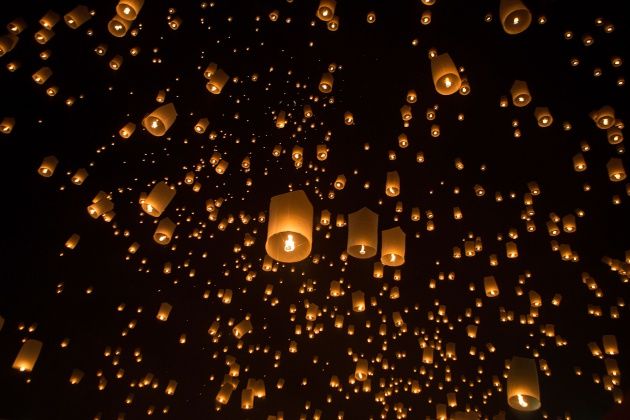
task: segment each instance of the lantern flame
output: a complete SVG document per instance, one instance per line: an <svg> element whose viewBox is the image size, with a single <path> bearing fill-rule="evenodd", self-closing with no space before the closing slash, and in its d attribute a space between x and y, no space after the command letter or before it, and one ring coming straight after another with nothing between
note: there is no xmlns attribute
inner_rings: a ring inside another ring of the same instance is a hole
<svg viewBox="0 0 630 420"><path fill-rule="evenodd" d="M287 238L284 242L284 251L287 252L293 252L295 249L295 243L293 239L293 235L289 234Z"/></svg>

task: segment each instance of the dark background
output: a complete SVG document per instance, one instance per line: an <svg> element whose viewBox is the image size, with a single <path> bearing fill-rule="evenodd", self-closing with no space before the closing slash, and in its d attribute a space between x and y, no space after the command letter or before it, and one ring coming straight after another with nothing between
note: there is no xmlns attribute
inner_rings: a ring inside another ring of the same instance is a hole
<svg viewBox="0 0 630 420"><path fill-rule="evenodd" d="M628 120L628 88L615 85L626 69L611 67L611 56L627 57L628 15L619 2L527 1L535 19L544 14L549 21L514 37L504 33L498 21L498 1L436 1L431 25L421 26L422 2L339 1L340 30L331 33L315 16L317 1L221 1L202 9L199 2L147 1L135 25L143 24L138 36L119 39L107 34L107 22L114 14L115 2L92 2L96 15L76 31L58 22L53 39L43 47L33 41L39 19L50 7L63 16L76 3L4 2L0 8L0 24L22 16L28 24L15 50L0 59L0 117L16 117L14 132L0 137L0 169L3 181L0 311L6 322L0 333L0 418L17 419L117 418L143 418L151 405L159 416L166 405L172 418L264 418L281 410L289 420L321 408L325 419L343 411L347 419L377 417L384 407L374 401L380 378L401 383L387 401L391 418L396 402L411 410L409 418L435 417L435 403L446 403L446 393L458 390L458 410L468 406L490 417L504 409L510 418L570 417L576 419L600 419L613 409L613 396L591 378L607 374L602 360L592 357L586 344L616 333L620 349L621 387L624 391L628 341L625 307L616 321L608 315L611 306L628 297L627 283L600 260L605 256L621 259L630 247L626 183L610 183L605 162L623 152L623 145L611 146L587 113L609 103L621 119ZM401 282L394 282L389 268L383 280L372 279L372 261L338 260L346 242L346 228L322 228L314 232L313 253L323 256L319 265L309 259L269 274L260 270L267 227L254 220L245 226L237 218L240 210L255 217L267 209L270 198L291 188L305 190L315 207L316 221L322 209L345 214L366 206L379 213L381 229L400 225L408 236ZM550 364L551 376L540 375L542 411L520 416L507 406L505 394L492 387L492 375L503 375L504 361L515 355L532 357L533 348ZM178 222L175 251L153 243L154 219L142 214L137 199L157 179L177 183L199 162L200 193L181 183L165 215ZM427 49L449 53L471 83L471 95L442 97L433 90ZM575 233L554 237L580 254L578 263L563 262L551 249L545 225L551 211L561 216L582 209ZM142 116L156 108L155 95L167 88L167 102L174 102L180 116L164 138L154 138L140 127ZM457 345L457 361L443 361L436 351L432 382L418 372L422 355L413 329ZM213 402L227 368L224 354L234 355L241 366L240 385L218 415ZM24 337L38 338L45 344L33 373L26 375L10 368ZM355 370L348 348L371 360L373 393L354 393L347 379ZM113 194L116 216L112 224L89 218L85 208L100 189ZM498 108L499 100L517 79L527 81L534 100L526 108ZM305 330L304 301L328 309L319 319L325 330L311 339L293 334L296 323ZM237 79L216 96L206 92L202 71L211 61ZM248 378L264 378L268 394L249 412L240 409L240 393ZM528 234L520 217L528 182L537 181L543 193L534 199L536 231ZM384 196L385 172L398 170L404 211L395 222L395 200ZM232 213L237 219L224 233L206 217L205 200L225 197L218 220ZM470 233L483 239L484 249L473 258L452 259L452 251ZM239 321L249 312L255 329L239 351L227 320ZM535 325L520 325L518 315L529 313L528 290L536 290L544 300ZM410 128L403 129L399 111L409 88L419 92ZM361 289L379 303L359 314L351 313L350 291ZM316 85L330 63L338 64L332 95L321 95ZM574 173L571 160L584 139L590 144L587 172ZM504 243L510 228L518 229L519 259L506 260ZM43 157L52 154L60 161L53 178L41 178L36 171ZM551 128L539 128L532 114L535 106L549 106L555 120ZM424 111L437 103L441 137L431 138ZM216 149L231 163L227 173L220 177L207 162ZM501 296L489 300L483 293L483 276L495 275ZM466 337L466 307L481 320L475 341ZM45 64L55 73L44 87L35 84L30 76ZM344 297L329 298L329 283L343 277L348 288ZM409 331L395 338L391 312L401 311ZM294 143L305 147L304 167L295 170L290 155ZM539 331L547 323L569 343L561 348ZM129 387L151 371L160 383L157 389ZM583 271L594 277L604 295L600 299L580 281ZM337 174L346 174L347 186L330 200L327 195ZM428 311L437 315L436 301L446 306L449 324L427 320ZM330 131L328 160L316 161L315 148ZM82 166L91 174L81 187L71 184L69 175ZM129 120L139 125L131 139L122 141L116 132ZM167 323L154 319L161 301L174 305ZM256 236L255 246L234 254L246 231ZM289 113L287 128L276 129L272 116L282 109ZM169 7L184 20L179 31L168 28ZM212 121L205 135L194 134L193 125L204 116ZM206 330L219 316L221 338L214 344ZM414 396L402 388L413 378L423 383L422 393ZM377 330L383 314L388 321L387 351ZM106 346L121 349L119 367L103 354ZM231 304L223 305L216 292L227 287L235 291ZM73 367L86 372L81 384L72 386L68 380ZM265 285L273 283L278 306L263 300ZM519 297L513 289L526 269L532 273ZM116 53L125 57L120 71L112 71L107 63ZM62 246L73 232L82 236L73 252ZM515 312L515 322L499 322L499 307ZM451 271L457 276L429 289L429 281ZM597 16L616 26L610 35L594 24ZM604 315L598 319L587 314L587 304L600 305ZM343 329L333 328L332 312L346 315ZM380 353L396 369L385 371L373 359ZM384 286L399 286L401 298L390 300ZM163 393L169 379L179 382L174 397ZM303 123L302 105L312 105L315 117ZM436 230L426 231L426 210L433 211ZM421 222L410 222L409 212L416 206L423 212ZM399 150L396 138L405 131L411 146ZM243 265L259 272L253 282L246 282ZM343 392L328 387L331 375L339 376ZM247 174L239 166L243 157L251 156L252 168ZM109 381L104 391L97 390L99 369ZM343 112L353 111L355 126L343 125ZM485 353L485 361L468 355L470 345ZM512 120L518 119L523 137L513 138ZM127 247L137 240L142 248L128 259ZM590 32L595 44L586 48L579 39ZM453 221L453 206L462 208L464 220ZM276 143L286 151L279 159L270 155ZM473 185L484 185L486 196L475 198ZM500 266L489 267L488 255L498 253ZM104 58L92 51L101 43L109 48ZM173 274L161 274L164 261L173 262ZM550 305L555 293L564 296L560 308ZM298 341L299 353L288 353L289 340ZM376 24L366 23L367 11L377 12ZM59 86L57 97L47 97L45 88ZM45 63L37 55L48 48L53 54ZM21 63L13 74L5 67L10 60ZM281 12L277 23L267 18L274 8ZM200 240L190 236L194 228L204 226ZM278 368L273 368L275 350L283 352ZM300 292L309 278L315 285L311 292ZM417 151L425 152L425 164L414 162ZM132 352L141 348L143 361L136 364ZM297 305L295 323L290 319L289 304ZM142 48L137 58L128 54L133 45ZM282 391L274 388L279 377L287 380ZM568 66L572 56L581 59L578 68ZM465 169L455 170L456 157L463 159ZM387 160L388 149L397 151L396 161ZM120 336L132 319L138 326ZM566 29L574 32L574 40L563 40ZM494 201L495 191L503 192L504 202ZM347 324L355 324L355 335L346 334ZM77 99L72 107L63 104L70 95ZM603 69L602 77L592 77L595 66ZM562 131L563 121L570 121L573 130ZM443 381L447 365L454 380ZM132 405L123 402L129 393L135 394ZM122 380L114 376L120 367L126 371ZM621 197L621 205L611 204L615 193ZM181 333L187 334L187 344L177 342ZM65 337L71 339L68 348L59 347ZM247 353L249 344L261 350ZM213 129L219 139L207 138Z"/></svg>

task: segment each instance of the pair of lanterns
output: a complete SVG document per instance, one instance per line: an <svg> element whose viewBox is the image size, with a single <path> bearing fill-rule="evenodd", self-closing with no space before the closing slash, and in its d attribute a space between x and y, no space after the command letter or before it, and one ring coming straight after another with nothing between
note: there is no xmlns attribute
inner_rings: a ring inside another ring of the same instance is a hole
<svg viewBox="0 0 630 420"><path fill-rule="evenodd" d="M298 262L304 259L310 254L312 246L313 214L313 207L303 190L298 190L272 197L270 205L270 212L267 239L265 247L268 255L278 261L288 263ZM371 258L376 255L378 243L378 215L365 207L349 215L349 221L347 251L349 255L361 259ZM405 235L399 226L382 232L381 260L384 265L397 266L404 264L405 250Z"/></svg>

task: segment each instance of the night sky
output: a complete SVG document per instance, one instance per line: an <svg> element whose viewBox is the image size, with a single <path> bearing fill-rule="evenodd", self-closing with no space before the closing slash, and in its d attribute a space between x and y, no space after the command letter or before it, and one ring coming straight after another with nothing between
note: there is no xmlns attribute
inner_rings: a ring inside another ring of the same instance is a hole
<svg viewBox="0 0 630 420"><path fill-rule="evenodd" d="M123 37L108 33L108 23L116 14L117 1L85 1L90 18L74 30L63 19L78 3L5 0L0 11L0 174L3 181L0 298L0 419L133 419L144 418L307 419L432 418L456 396L447 418L520 419L630 419L627 350L630 340L626 318L630 269L630 183L610 178L610 159L630 171L623 136L630 109L625 81L629 15L619 1L523 0L533 20L521 34L509 35L502 27L498 0L339 0L334 13L340 24L334 32L317 15L319 0L235 0L199 1L147 0ZM303 189L314 209L311 253L299 263L276 263L272 271L263 270L271 197ZM378 214L378 232L400 226L406 235L404 265L385 268L382 279L372 275L381 255L361 260L347 255L348 215L365 206ZM509 361L516 355L536 360L541 408L531 414L510 408L506 392ZM471 93L438 94L432 78L431 54L449 54ZM164 180L177 193L159 218L143 212L139 197ZM162 104L174 104L178 116L163 136L153 136L141 121ZM28 338L44 344L32 372L21 372L11 366ZM204 72L211 62L230 76L219 95L208 92ZM101 190L114 205L113 212L94 220L86 209ZM53 37L43 45L34 39L48 10L58 14ZM243 410L240 397L254 379L264 381L265 395ZM158 222L167 216L177 226L168 246L153 240ZM526 81L532 102L515 107L510 91L515 81ZM400 195L387 197L384 184L389 170L400 174ZM609 105L612 126L602 130L591 116ZM369 361L368 382L354 381L358 359ZM48 155L59 160L51 176L41 176L38 170ZM215 401L223 383L236 384L226 405ZM351 294L365 292L366 311L353 312ZM547 107L553 123L542 128L534 114L537 108ZM246 318L253 329L239 340L232 328ZM494 276L500 293L486 296L484 277ZM317 89L323 73L334 77L331 93ZM32 78L44 66L53 73L41 86ZM173 306L165 322L155 317L163 301ZM215 152L229 167L220 175L211 161ZM130 121L137 127L127 140L119 132ZM409 104L413 117L405 123L400 115L402 106ZM80 186L72 178L81 167L88 173ZM434 348L432 364L423 362L424 347ZM507 258L506 242L517 246L518 257ZM312 304L319 308L315 321L304 318ZM604 336L616 336L617 349L607 348ZM210 122L202 134L194 128L203 117ZM316 145L326 145L327 159L318 159ZM331 296L332 282L340 282L342 296ZM73 233L81 238L72 250L65 245ZM473 257L465 255L466 242L478 245ZM330 225L321 225L321 211L330 211ZM295 145L303 147L303 158L293 159ZM342 190L334 185L340 174L347 178ZM168 381L177 381L173 395L167 394ZM477 325L476 337L466 335L469 325ZM418 100L407 103L409 90L415 90ZM580 153L587 169L575 169ZM117 56L123 59L117 70L110 65ZM70 381L79 370L83 375L77 384ZM282 110L287 124L276 126ZM407 135L408 145L401 148L400 135Z"/></svg>

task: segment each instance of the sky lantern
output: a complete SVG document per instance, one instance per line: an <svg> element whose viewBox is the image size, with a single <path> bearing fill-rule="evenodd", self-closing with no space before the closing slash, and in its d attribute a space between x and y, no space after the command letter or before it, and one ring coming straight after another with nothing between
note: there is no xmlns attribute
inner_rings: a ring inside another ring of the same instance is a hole
<svg viewBox="0 0 630 420"><path fill-rule="evenodd" d="M540 393L536 363L534 359L519 357L516 356L511 359L507 382L507 397L509 406L516 410L521 411L533 411L538 410L541 406Z"/></svg>
<svg viewBox="0 0 630 420"><path fill-rule="evenodd" d="M304 259L310 254L312 245L313 211L313 207L303 190L297 190L272 197L269 208L269 215L267 239L265 247L267 252L274 260L287 263L300 261Z"/></svg>
<svg viewBox="0 0 630 420"><path fill-rule="evenodd" d="M348 254L356 258L364 259L373 257L377 253L378 239L378 214L365 207L348 215L349 222L347 250Z"/></svg>

